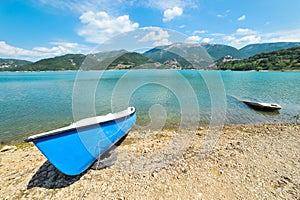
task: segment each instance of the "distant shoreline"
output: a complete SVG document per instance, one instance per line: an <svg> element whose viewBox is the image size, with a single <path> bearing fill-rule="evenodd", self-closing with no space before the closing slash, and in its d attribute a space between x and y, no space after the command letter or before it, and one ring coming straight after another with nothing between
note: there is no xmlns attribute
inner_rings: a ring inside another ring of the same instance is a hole
<svg viewBox="0 0 300 200"><path fill-rule="evenodd" d="M223 71L242 72L300 72L300 69L292 70L258 70L260 71L254 70L230 70L212 69L184 69L180 70L170 69L122 69L118 70L114 69L109 69L105 70L62 70L44 71L0 71L0 73L6 73L10 72L15 73L20 73L40 72L44 73L45 72L68 72L87 71L131 71L142 70L140 71L152 70L165 71L163 70L178 71L216 71Z"/></svg>

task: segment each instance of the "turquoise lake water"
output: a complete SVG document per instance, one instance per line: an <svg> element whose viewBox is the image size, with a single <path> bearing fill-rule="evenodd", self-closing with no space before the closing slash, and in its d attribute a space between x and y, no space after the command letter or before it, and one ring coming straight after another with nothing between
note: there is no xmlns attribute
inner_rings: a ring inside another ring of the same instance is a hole
<svg viewBox="0 0 300 200"><path fill-rule="evenodd" d="M185 123L188 127L188 123L209 124L214 120L216 124L244 124L282 122L294 122L296 115L300 114L300 72L249 72L184 70L180 71L170 70L137 70L133 71L94 71L38 72L0 72L0 142L5 143L22 140L30 135L62 127L82 118L97 115L101 115L121 110L133 105L137 111L137 127L146 129L167 127L165 128L176 127ZM246 99L277 103L283 108L278 112L256 112L237 99Z"/></svg>

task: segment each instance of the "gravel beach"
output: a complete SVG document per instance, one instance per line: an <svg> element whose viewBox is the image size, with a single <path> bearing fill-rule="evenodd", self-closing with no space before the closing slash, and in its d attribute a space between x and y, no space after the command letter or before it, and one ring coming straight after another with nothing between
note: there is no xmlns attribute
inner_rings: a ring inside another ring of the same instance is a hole
<svg viewBox="0 0 300 200"><path fill-rule="evenodd" d="M204 151L205 141L207 141L207 128L203 127L196 131L187 130L182 134L172 130L152 131L144 131L132 130L124 141L116 150L118 159L113 166L99 170L88 170L79 176L65 176L53 167L34 145L18 144L14 146L1 147L0 158L0 199L296 199L300 200L300 125L290 124L260 124L258 125L236 125L226 126L220 131L215 139L215 143L211 151Z"/></svg>

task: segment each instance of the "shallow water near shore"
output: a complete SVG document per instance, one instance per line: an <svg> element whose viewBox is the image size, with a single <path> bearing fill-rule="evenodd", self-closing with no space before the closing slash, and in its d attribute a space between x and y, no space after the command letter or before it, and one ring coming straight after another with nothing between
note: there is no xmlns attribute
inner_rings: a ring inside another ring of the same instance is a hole
<svg viewBox="0 0 300 200"><path fill-rule="evenodd" d="M137 128L145 129L158 128L175 128L185 123L209 124L216 113L220 113L219 119L224 118L224 124L243 124L285 122L295 122L297 116L300 112L300 72L249 72L184 70L180 71L170 70L141 70L129 71L122 70L118 71L96 71L79 72L75 71L53 72L0 72L0 142L7 143L20 140L30 135L57 128L67 125L79 118L105 114L124 109L128 106L134 106L137 111ZM279 112L258 112L253 110L246 105L239 101L239 99L249 99L281 104L282 108ZM85 105L81 104L85 98L95 103L87 109ZM89 88L96 88L90 91ZM74 108L77 109L74 115Z"/></svg>

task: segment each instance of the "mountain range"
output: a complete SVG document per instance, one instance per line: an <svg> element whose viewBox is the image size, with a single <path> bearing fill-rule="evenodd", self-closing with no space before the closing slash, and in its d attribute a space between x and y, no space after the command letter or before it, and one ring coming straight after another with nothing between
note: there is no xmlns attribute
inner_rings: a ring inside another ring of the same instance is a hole
<svg viewBox="0 0 300 200"><path fill-rule="evenodd" d="M86 67L86 70L97 69L147 69L151 68L162 69L204 69L202 68L208 69L218 61L227 56L234 60L246 59L257 54L270 52L278 50L296 47L300 47L300 42L279 42L277 43L271 43L251 44L239 49L237 49L231 46L219 44L200 44L178 43L156 47L147 51L142 54L135 52L129 52L122 50L107 52L101 52L94 54L85 55L81 54L68 54L52 58L42 59L36 62L32 62L23 60L11 59L0 59L0 71L40 71L71 70L77 70Z"/></svg>
<svg viewBox="0 0 300 200"><path fill-rule="evenodd" d="M279 42L275 43L270 43L252 44L248 45L240 49L240 52L244 53L248 57L253 56L260 53L266 53L278 50L291 48L296 47L300 47L300 42Z"/></svg>

